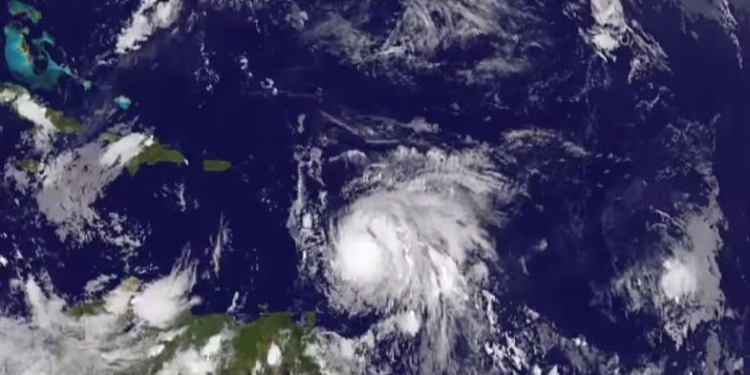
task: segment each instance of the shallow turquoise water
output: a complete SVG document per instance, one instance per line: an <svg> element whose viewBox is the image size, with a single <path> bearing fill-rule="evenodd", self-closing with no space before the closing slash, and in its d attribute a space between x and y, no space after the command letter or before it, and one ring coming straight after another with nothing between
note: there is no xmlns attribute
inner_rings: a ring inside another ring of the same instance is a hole
<svg viewBox="0 0 750 375"><path fill-rule="evenodd" d="M117 104L121 109L126 110L131 106L131 99L125 96L120 95L114 99L115 104Z"/></svg>
<svg viewBox="0 0 750 375"><path fill-rule="evenodd" d="M45 44L52 44L54 40L45 33L39 38L31 42L40 50L38 56L32 56L26 40L27 29L19 29L9 25L4 28L6 40L5 51L5 58L8 68L13 76L17 79L29 85L31 89L39 89L50 90L56 87L59 80L62 76L72 74L69 68L56 62L52 59L47 51L43 48ZM39 72L35 71L34 64L34 58L42 58L45 62L46 68Z"/></svg>

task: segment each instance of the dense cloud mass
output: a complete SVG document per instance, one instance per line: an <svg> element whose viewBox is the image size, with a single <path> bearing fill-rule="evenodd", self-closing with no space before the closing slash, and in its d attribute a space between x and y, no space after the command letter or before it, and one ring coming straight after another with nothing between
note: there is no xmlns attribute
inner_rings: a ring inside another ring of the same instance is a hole
<svg viewBox="0 0 750 375"><path fill-rule="evenodd" d="M458 342L468 341L476 349L476 340L484 334L482 324L476 321L481 318L472 303L488 274L487 266L495 260L493 241L485 228L496 221L489 205L506 189L501 177L492 171L487 159L480 151L450 154L437 150L422 154L413 150L401 149L369 169L356 183L366 190L330 223L331 247L323 254L332 288L328 291L331 302L340 309L355 315L373 310L387 319L400 314L402 321L398 328L408 335L423 332L422 372L444 371L448 366L455 366L459 362L449 360Z"/></svg>
<svg viewBox="0 0 750 375"><path fill-rule="evenodd" d="M0 366L6 374L31 375L35 374L64 375L82 375L128 373L143 365L144 358L153 357L154 350L163 349L164 336L157 336L158 329L179 329L173 326L179 316L187 311L199 301L188 296L195 282L194 265L186 268L175 268L171 274L141 287L136 279L127 280L106 295L101 311L78 317L66 310L66 302L58 296L45 291L39 281L30 278L17 286L25 296L31 315L28 320L0 317ZM127 330L128 314L134 315L134 326Z"/></svg>

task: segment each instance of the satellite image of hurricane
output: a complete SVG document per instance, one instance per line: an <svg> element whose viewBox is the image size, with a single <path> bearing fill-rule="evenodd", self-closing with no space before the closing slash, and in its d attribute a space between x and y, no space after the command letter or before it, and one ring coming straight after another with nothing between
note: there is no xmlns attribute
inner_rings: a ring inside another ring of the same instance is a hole
<svg viewBox="0 0 750 375"><path fill-rule="evenodd" d="M5 38L0 80L0 375L750 375L750 277L750 0L6 0L0 11Z"/></svg>

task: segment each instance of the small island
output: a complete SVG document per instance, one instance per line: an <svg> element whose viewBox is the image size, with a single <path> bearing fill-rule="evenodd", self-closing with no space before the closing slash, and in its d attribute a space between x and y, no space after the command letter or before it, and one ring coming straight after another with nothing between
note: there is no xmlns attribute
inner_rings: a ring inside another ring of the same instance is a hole
<svg viewBox="0 0 750 375"><path fill-rule="evenodd" d="M12 17L26 17L30 21L35 24L39 23L42 17L42 13L38 10L30 5L17 0L10 0L8 4L8 8L10 13Z"/></svg>
<svg viewBox="0 0 750 375"><path fill-rule="evenodd" d="M114 100L115 103L120 109L125 110L129 109L132 103L131 99L125 96L121 95L117 96Z"/></svg>
<svg viewBox="0 0 750 375"><path fill-rule="evenodd" d="M111 143L115 142L121 138L122 136L119 134L111 132L104 132L99 135L98 139L106 143Z"/></svg>
<svg viewBox="0 0 750 375"><path fill-rule="evenodd" d="M64 76L76 77L69 67L62 63L55 61L49 51L55 44L54 38L46 31L42 31L40 37L34 39L31 35L37 35L31 31L36 29L42 17L42 13L28 4L15 0L9 0L8 5L8 10L11 16L10 22L4 26L5 41L4 56L9 71L14 78L28 85L31 90L42 90L51 91L57 88L60 79Z"/></svg>
<svg viewBox="0 0 750 375"><path fill-rule="evenodd" d="M81 132L84 129L81 123L71 118L65 116L62 112L55 110L47 109L46 114L49 119L59 132L66 134L73 134Z"/></svg>
<svg viewBox="0 0 750 375"><path fill-rule="evenodd" d="M209 172L223 172L227 170L231 167L231 163L228 161L217 159L207 159L203 161L203 170Z"/></svg>
<svg viewBox="0 0 750 375"><path fill-rule="evenodd" d="M20 160L16 162L16 165L23 170L28 171L26 172L36 173L40 171L41 163L40 161L31 159L23 159L25 160Z"/></svg>
<svg viewBox="0 0 750 375"><path fill-rule="evenodd" d="M28 34L28 29L7 25L4 29L6 40L5 51L5 58L8 68L13 76L17 79L30 85L33 90L40 89L50 91L57 87L58 82L63 75L72 76L72 73L67 66L59 64L51 58L50 54L44 49L44 44L50 44L51 38L43 36L42 39L32 41L39 53L33 55L26 38L26 34ZM35 60L44 60L46 63L46 68L38 73L35 69Z"/></svg>

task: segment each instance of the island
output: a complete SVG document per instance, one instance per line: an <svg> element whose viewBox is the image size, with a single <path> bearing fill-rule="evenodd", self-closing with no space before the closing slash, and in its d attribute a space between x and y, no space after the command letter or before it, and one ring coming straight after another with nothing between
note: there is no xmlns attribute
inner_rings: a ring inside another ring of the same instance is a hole
<svg viewBox="0 0 750 375"><path fill-rule="evenodd" d="M117 96L114 100L115 103L120 109L125 110L129 109L132 103L130 98L126 97L127 96L119 95L121 96Z"/></svg>
<svg viewBox="0 0 750 375"><path fill-rule="evenodd" d="M42 13L35 8L28 4L15 0L10 0L8 4L8 8L11 16L16 17L24 17L33 23L38 24L42 17Z"/></svg>
<svg viewBox="0 0 750 375"><path fill-rule="evenodd" d="M66 76L74 77L73 72L66 66L55 61L47 50L54 45L54 39L47 31L42 32L38 38L30 39L32 34L30 28L35 29L42 17L41 12L29 5L16 0L11 0L8 4L8 10L11 16L10 22L4 27L5 41L5 47L4 52L6 63L11 74L14 78L28 85L33 90L40 89L50 91L56 88L61 77ZM37 63L43 61L43 65Z"/></svg>
<svg viewBox="0 0 750 375"><path fill-rule="evenodd" d="M16 165L23 170L33 173L36 173L40 171L41 163L40 161L31 159L23 159L25 160L20 160L16 162Z"/></svg>
<svg viewBox="0 0 750 375"><path fill-rule="evenodd" d="M106 143L110 143L115 142L121 138L122 136L119 134L111 132L104 132L99 135L98 139Z"/></svg>
<svg viewBox="0 0 750 375"><path fill-rule="evenodd" d="M231 167L231 163L228 161L216 159L207 159L203 161L203 170L209 172L223 172L227 170Z"/></svg>
<svg viewBox="0 0 750 375"><path fill-rule="evenodd" d="M82 124L76 120L66 116L60 111L48 108L32 97L28 90L21 86L7 83L0 83L0 104L10 105L19 117L47 131L68 134L81 132L83 128Z"/></svg>
<svg viewBox="0 0 750 375"><path fill-rule="evenodd" d="M65 116L62 112L55 110L47 109L46 114L58 131L65 134L80 133L83 129L81 123L71 118Z"/></svg>
<svg viewBox="0 0 750 375"><path fill-rule="evenodd" d="M5 52L5 58L8 68L13 76L17 79L25 83L29 84L32 89L36 89L51 90L57 87L58 82L61 77L65 75L73 75L67 66L61 65L54 61L49 54L42 46L49 43L49 39L31 41L37 46L38 54L33 55L26 38L26 34L28 34L28 29L8 25L3 28L6 37ZM46 68L39 72L36 71L34 61L40 59L46 61Z"/></svg>
<svg viewBox="0 0 750 375"><path fill-rule="evenodd" d="M158 140L154 139L145 145L138 155L127 163L127 168L131 176L136 174L140 167L143 165L153 166L160 163L186 164L187 161L183 154L176 150L163 146Z"/></svg>

